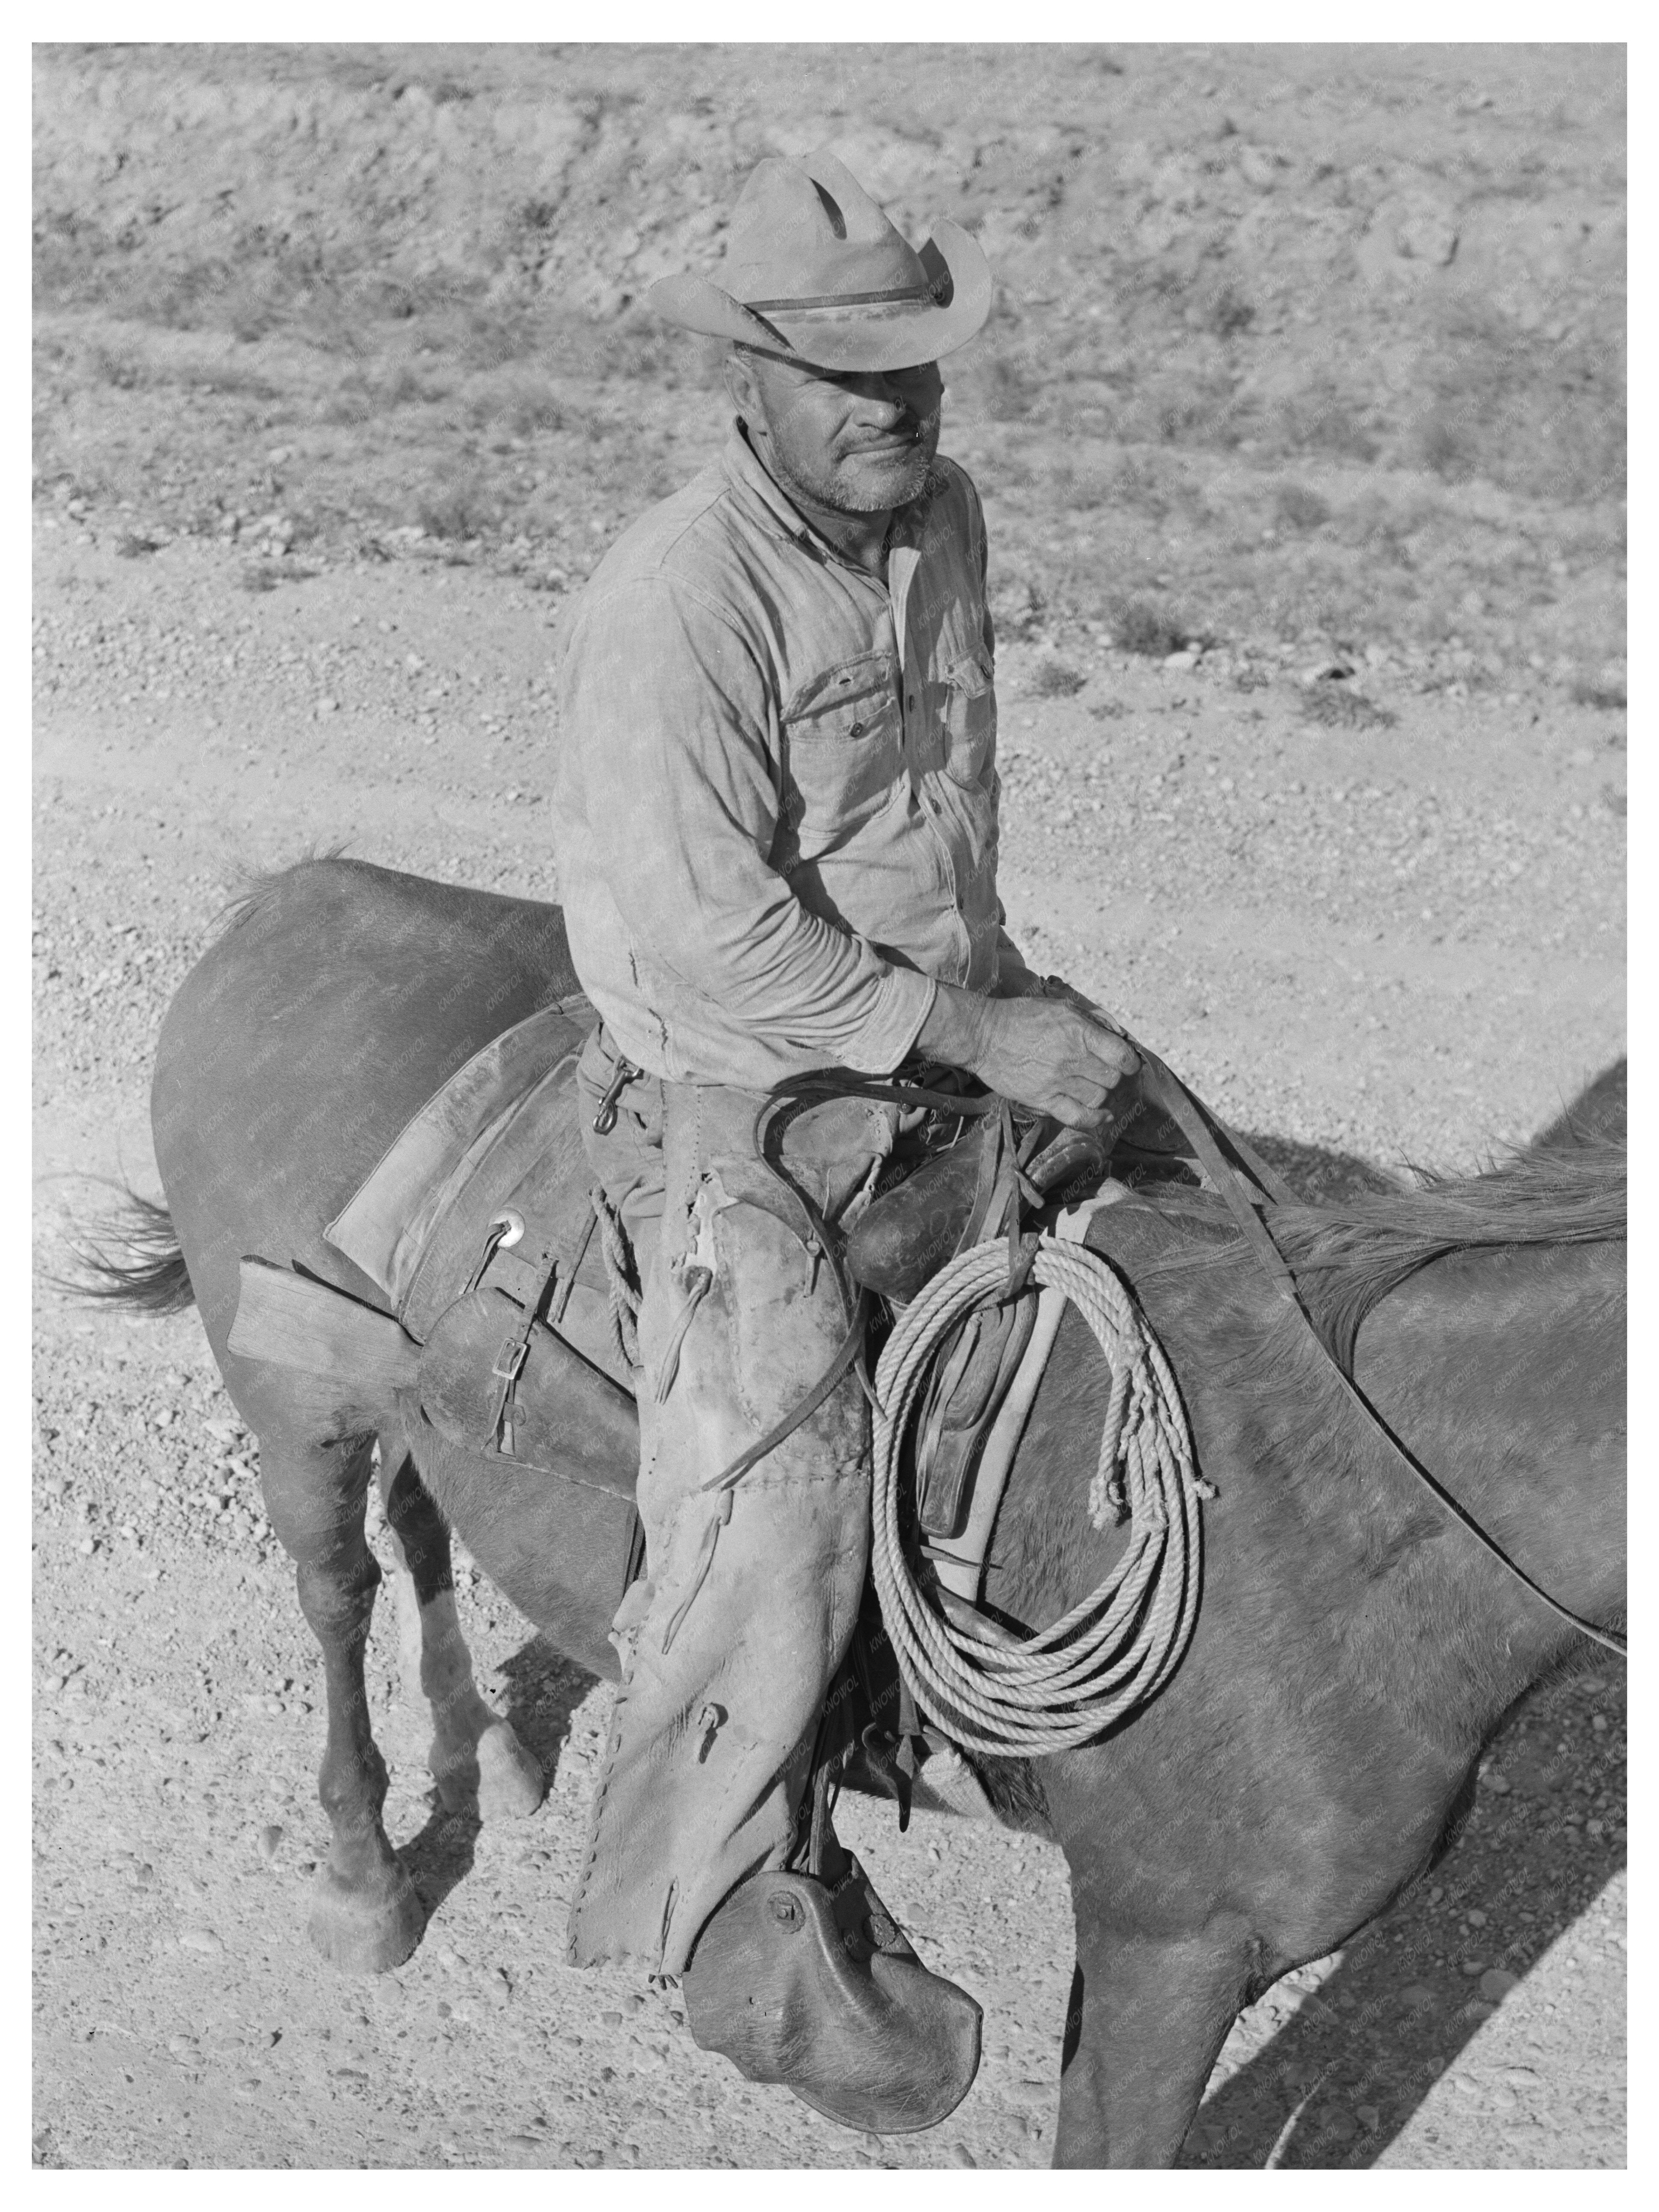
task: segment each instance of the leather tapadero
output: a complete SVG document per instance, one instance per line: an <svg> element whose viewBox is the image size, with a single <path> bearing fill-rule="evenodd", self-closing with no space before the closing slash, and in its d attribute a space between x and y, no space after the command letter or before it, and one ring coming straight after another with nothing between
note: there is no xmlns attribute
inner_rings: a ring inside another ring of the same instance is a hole
<svg viewBox="0 0 1659 2212"><path fill-rule="evenodd" d="M908 2132L936 2125L962 2101L977 2073L981 2008L961 1987L926 1970L882 1910L856 1861L849 1858L849 1871L835 1890L805 1875L765 1871L740 1884L704 1927L682 1980L688 2020L699 2047L722 2051L750 2081L784 2083L812 2108L846 2126L883 2133Z"/></svg>

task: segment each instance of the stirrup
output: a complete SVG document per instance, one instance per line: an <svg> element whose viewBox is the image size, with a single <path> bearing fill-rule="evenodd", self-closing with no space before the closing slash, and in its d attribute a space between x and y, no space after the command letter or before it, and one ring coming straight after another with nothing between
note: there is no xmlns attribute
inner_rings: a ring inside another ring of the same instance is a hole
<svg viewBox="0 0 1659 2212"><path fill-rule="evenodd" d="M856 1857L848 1851L834 1886L809 1875L788 1870L762 1872L740 1883L703 1927L681 1982L688 2021L697 2045L726 2055L751 2081L784 2084L811 2108L843 2125L885 2135L935 2126L959 2104L976 2076L982 2009L963 1989L924 1967L885 1910Z"/></svg>

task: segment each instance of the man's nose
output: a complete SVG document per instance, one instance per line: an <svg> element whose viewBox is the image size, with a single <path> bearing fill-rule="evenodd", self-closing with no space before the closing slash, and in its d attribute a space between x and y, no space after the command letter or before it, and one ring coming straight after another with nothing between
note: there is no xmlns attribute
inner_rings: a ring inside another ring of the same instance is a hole
<svg viewBox="0 0 1659 2212"><path fill-rule="evenodd" d="M858 380L861 395L906 411L925 412L937 385L937 378L923 369L907 368L870 372Z"/></svg>

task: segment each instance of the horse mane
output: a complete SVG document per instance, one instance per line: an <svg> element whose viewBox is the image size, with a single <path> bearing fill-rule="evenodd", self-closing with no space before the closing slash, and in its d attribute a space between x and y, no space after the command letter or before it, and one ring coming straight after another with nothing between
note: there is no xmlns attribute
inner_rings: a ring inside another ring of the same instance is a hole
<svg viewBox="0 0 1659 2212"><path fill-rule="evenodd" d="M1520 1150L1481 1173L1464 1177L1425 1175L1418 1188L1360 1195L1336 1206L1277 1207L1266 1217L1275 1243L1290 1267L1315 1323L1338 1360L1350 1371L1359 1326L1382 1299L1429 1262L1459 1252L1499 1248L1563 1246L1622 1240L1627 1236L1627 1154L1623 1141L1589 1136L1559 1148ZM1158 1206L1207 1229L1231 1231L1153 1263L1165 1269L1240 1263L1248 1256L1218 1194L1170 1188L1144 1194Z"/></svg>

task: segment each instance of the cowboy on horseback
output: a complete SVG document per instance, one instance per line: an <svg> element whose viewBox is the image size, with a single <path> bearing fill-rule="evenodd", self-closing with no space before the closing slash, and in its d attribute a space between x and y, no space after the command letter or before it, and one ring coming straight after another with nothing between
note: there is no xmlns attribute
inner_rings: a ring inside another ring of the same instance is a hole
<svg viewBox="0 0 1659 2212"><path fill-rule="evenodd" d="M663 1976L717 1960L787 2023L792 2053L774 2072L823 2109L867 2125L874 2111L937 2119L940 2053L977 2051L976 2010L915 1960L853 1859L834 1886L793 1870L813 1732L857 1614L871 1539L866 1408L850 1373L734 1483L721 1475L792 1415L832 1365L848 1325L836 1275L758 1151L757 1121L776 1086L827 1065L878 1078L916 1063L962 1070L994 1091L1073 1128L1100 1125L1137 1066L1130 1047L1035 977L1006 933L996 890L995 696L984 519L967 474L937 453L943 386L937 362L975 336L990 307L991 272L974 240L949 222L915 251L836 158L763 161L737 200L720 285L694 275L659 282L649 297L669 320L730 342L724 377L738 416L720 459L623 532L581 595L563 663L556 842L571 955L602 1021L580 1065L583 1142L630 1243L642 1290L637 1383L646 1570L615 1616L623 1679L568 1934L573 1960L634 1959ZM823 1098L787 1124L780 1164L824 1226L844 1231L866 1205L892 1150L898 1109L876 1098Z"/></svg>

